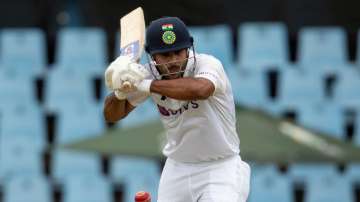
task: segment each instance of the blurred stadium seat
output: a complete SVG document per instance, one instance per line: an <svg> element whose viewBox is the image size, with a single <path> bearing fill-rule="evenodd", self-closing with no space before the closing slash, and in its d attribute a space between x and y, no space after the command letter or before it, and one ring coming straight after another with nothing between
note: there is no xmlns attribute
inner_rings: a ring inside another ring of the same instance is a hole
<svg viewBox="0 0 360 202"><path fill-rule="evenodd" d="M105 125L102 114L102 105L98 104L91 104L85 105L80 104L76 105L72 105L62 109L58 114L58 118L57 125L55 132L55 144L62 144L87 138L99 136L103 133L105 129Z"/></svg>
<svg viewBox="0 0 360 202"><path fill-rule="evenodd" d="M19 102L19 106L9 107L0 111L1 116L0 123L0 142L2 141L6 142L8 139L17 138L22 138L30 144L34 145L36 147L41 151L47 146L46 137L45 127L45 122L42 111L37 105L21 105Z"/></svg>
<svg viewBox="0 0 360 202"><path fill-rule="evenodd" d="M347 169L345 174L348 180L354 184L360 184L360 163L351 163L347 165Z"/></svg>
<svg viewBox="0 0 360 202"><path fill-rule="evenodd" d="M58 41L58 47L56 51L56 56L55 61L58 68L73 68L82 70L84 74L88 73L94 75L102 75L105 68L107 59L106 42L106 37L104 31L98 28L64 28L59 32Z"/></svg>
<svg viewBox="0 0 360 202"><path fill-rule="evenodd" d="M56 112L61 109L65 107L70 107L73 105L90 104L95 102L95 97L92 82L85 74L79 74L71 69L54 69L48 74L46 83L45 92L45 101L46 109L52 112Z"/></svg>
<svg viewBox="0 0 360 202"><path fill-rule="evenodd" d="M335 165L329 163L329 164L324 163L320 164L316 163L310 163L306 164L294 164L289 168L288 173L289 178L295 183L300 184L305 184L311 181L320 180L320 181L324 181L327 179L337 175L338 173L337 169Z"/></svg>
<svg viewBox="0 0 360 202"><path fill-rule="evenodd" d="M52 175L56 182L63 183L72 178L81 176L90 177L99 176L101 173L101 165L100 156L96 154L73 151L59 150L55 150L52 154L53 159L52 160Z"/></svg>
<svg viewBox="0 0 360 202"><path fill-rule="evenodd" d="M45 40L45 35L40 29L34 28L10 28L6 29L2 29L0 32L0 64L3 65L4 70L11 72L14 74L32 78L32 77L37 76L44 72L46 65L47 56Z"/></svg>
<svg viewBox="0 0 360 202"><path fill-rule="evenodd" d="M16 177L10 180L4 187L4 196L3 201L6 202L49 202L53 201L52 198L52 189L49 183L45 177L40 175L36 176Z"/></svg>
<svg viewBox="0 0 360 202"><path fill-rule="evenodd" d="M223 63L224 69L230 68L234 68L233 52L232 39L232 32L230 28L226 25L218 25L214 26L207 26L189 27L190 34L194 39L194 45L195 51L199 53L203 53L212 55L217 58Z"/></svg>
<svg viewBox="0 0 360 202"><path fill-rule="evenodd" d="M284 71L280 74L279 83L279 91L278 95L279 99L279 102L292 103L298 102L314 103L318 103L325 100L325 88L322 80L319 78L309 73L303 71L294 67L295 68L289 68Z"/></svg>
<svg viewBox="0 0 360 202"><path fill-rule="evenodd" d="M280 175L276 172L268 173L264 174L258 173L252 175L252 178L249 198L249 202L264 202L271 201L292 202L293 198L292 192L293 193L291 181L285 176Z"/></svg>
<svg viewBox="0 0 360 202"><path fill-rule="evenodd" d="M244 23L239 27L238 32L238 61L241 67L244 68L257 69L261 70L266 69L281 68L281 65L287 64L289 55L287 31L285 25L281 23L273 22L265 22L261 23L260 22L256 23Z"/></svg>
<svg viewBox="0 0 360 202"><path fill-rule="evenodd" d="M137 191L142 190L146 190L151 193L152 197L156 199L157 193L158 184L160 179L160 166L157 160L153 159L149 159L137 157L118 156L113 158L112 158L110 166L110 175L114 181L123 184L125 193L124 194L123 201L132 201L134 196Z"/></svg>
<svg viewBox="0 0 360 202"><path fill-rule="evenodd" d="M348 55L346 42L346 34L344 30L340 27L306 27L301 29L299 33L299 48L297 54L297 58L300 65L307 67L308 71L313 72L320 71L337 71L336 68L342 68L342 65L347 63L347 55Z"/></svg>
<svg viewBox="0 0 360 202"><path fill-rule="evenodd" d="M0 110L8 108L12 108L14 105L18 105L19 103L24 104L28 104L32 105L38 101L36 101L35 90L35 86L32 79L28 78L24 78L18 75L17 75L7 72L0 70Z"/></svg>
<svg viewBox="0 0 360 202"><path fill-rule="evenodd" d="M254 176L269 176L267 175L273 176L277 176L281 175L278 169L276 164L274 163L269 163L265 164L255 163L250 162L251 171L251 175Z"/></svg>
<svg viewBox="0 0 360 202"><path fill-rule="evenodd" d="M9 138L5 141L0 141L0 182L2 183L6 182L14 177L19 176L28 176L39 175L43 173L42 164L42 156L41 152L36 145L30 144L28 140L23 138L17 137L19 138L13 137L14 138Z"/></svg>
<svg viewBox="0 0 360 202"><path fill-rule="evenodd" d="M307 107L301 109L298 120L301 125L318 132L328 135L330 135L336 138L345 140L345 121L346 123L345 117L345 113L341 106L322 103L320 104Z"/></svg>
<svg viewBox="0 0 360 202"><path fill-rule="evenodd" d="M87 138L99 136L104 131L105 127L100 108L100 105L73 105L64 109L58 113L58 120L55 135L55 144L62 144L80 140ZM55 151L53 154L53 175L55 179L61 182L70 176L85 175L98 175L101 171L100 157L96 154L82 153L67 151Z"/></svg>
<svg viewBox="0 0 360 202"><path fill-rule="evenodd" d="M89 176L83 177L85 176L77 176L67 179L64 185L64 194L63 201L66 202L112 202L112 190L111 185L107 179L101 176L93 176L89 177Z"/></svg>
<svg viewBox="0 0 360 202"><path fill-rule="evenodd" d="M360 90L359 92L360 86L360 72L356 71L344 71L339 74L338 79L335 85L334 90L334 101L340 104L347 105L355 105L359 103L360 103Z"/></svg>
<svg viewBox="0 0 360 202"><path fill-rule="evenodd" d="M243 105L247 107L251 107L255 108L260 106L265 103L267 99L267 95L265 75L260 73L260 72L248 70L228 69L228 76L230 80L232 89L233 90L235 103L238 104Z"/></svg>
<svg viewBox="0 0 360 202"><path fill-rule="evenodd" d="M324 180L311 180L307 182L305 195L304 202L355 202L355 198L353 192L351 184L347 179L338 175L333 175Z"/></svg>

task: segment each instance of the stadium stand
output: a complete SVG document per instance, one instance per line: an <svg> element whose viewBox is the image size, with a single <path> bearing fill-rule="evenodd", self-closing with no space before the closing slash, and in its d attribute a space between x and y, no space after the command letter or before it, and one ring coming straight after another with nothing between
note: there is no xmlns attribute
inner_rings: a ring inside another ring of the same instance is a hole
<svg viewBox="0 0 360 202"><path fill-rule="evenodd" d="M313 66L318 66L318 68L326 68L326 65L333 66L339 65L347 63L347 55L348 55L346 43L346 33L342 28L338 27L306 27L301 29L299 33L299 40L298 59L299 63L305 66L309 65L315 73L317 69Z"/></svg>
<svg viewBox="0 0 360 202"><path fill-rule="evenodd" d="M292 188L291 181L285 176L280 175L276 172L270 173L269 172L264 174L256 173L252 175L252 180L250 190L249 202L254 202L277 201L287 202L291 202L293 197L292 194Z"/></svg>
<svg viewBox="0 0 360 202"><path fill-rule="evenodd" d="M46 51L45 36L43 32L39 29L33 28L14 28L12 29L4 29L0 31L0 50L1 54L0 59L0 63L3 67L4 71L12 72L12 74L24 76L32 78L40 75L45 72L46 66L46 62L47 56Z"/></svg>
<svg viewBox="0 0 360 202"><path fill-rule="evenodd" d="M307 164L295 164L291 166L288 172L289 178L294 182L298 184L303 184L311 181L318 180L323 181L337 174L337 169L335 165L328 163L329 164L322 163L324 164L309 163Z"/></svg>
<svg viewBox="0 0 360 202"><path fill-rule="evenodd" d="M262 70L266 69L277 69L283 67L282 65L287 64L288 62L289 53L287 39L287 31L285 25L281 23L273 22L275 23L268 22L264 23L259 22L255 23L244 23L238 27L238 33L238 61L241 68Z"/></svg>
<svg viewBox="0 0 360 202"><path fill-rule="evenodd" d="M350 202L355 201L354 195L352 191L352 187L350 182L345 178L341 176L337 175L333 175L323 181L315 179L316 180L309 180L307 183L307 192L306 190L305 195L304 202L338 202L340 201L345 202Z"/></svg>
<svg viewBox="0 0 360 202"><path fill-rule="evenodd" d="M67 69L67 68L80 70L84 74L88 74L93 76L102 75L105 67L106 67L107 56L106 49L106 41L105 34L102 29L96 28L64 28L59 32L58 41L58 47L56 52L55 61L58 68L62 68Z"/></svg>
<svg viewBox="0 0 360 202"><path fill-rule="evenodd" d="M299 123L309 129L333 136L333 137L345 140L345 128L346 124L345 111L344 109L337 105L325 104L324 103L320 104L314 105L310 107L303 107L299 115Z"/></svg>
<svg viewBox="0 0 360 202"><path fill-rule="evenodd" d="M12 108L13 107L21 102L21 104L27 104L32 105L38 101L36 101L35 90L35 86L33 80L29 78L23 78L20 76L7 72L5 72L2 68L0 71L0 98L1 100L0 105L0 109Z"/></svg>
<svg viewBox="0 0 360 202"><path fill-rule="evenodd" d="M194 45L195 51L201 53L205 53L213 55L216 55L218 59L222 62L225 69L234 68L233 49L232 44L232 31L228 26L224 25L216 25L218 26L190 27L189 30L194 39Z"/></svg>
<svg viewBox="0 0 360 202"><path fill-rule="evenodd" d="M114 181L119 183L125 185L125 193L123 197L123 201L132 201L135 193L140 190L146 190L151 193L152 197L156 198L157 194L157 189L160 178L160 167L157 161L153 159L149 159L132 157L123 156L120 156L112 158L110 166L110 175Z"/></svg>
<svg viewBox="0 0 360 202"><path fill-rule="evenodd" d="M355 105L360 102L360 91L357 89L360 89L360 72L356 71L354 71L348 70L350 71L345 71L339 74L339 77L337 83L335 84L334 91L334 101L344 105Z"/></svg>
<svg viewBox="0 0 360 202"><path fill-rule="evenodd" d="M292 102L300 102L317 103L323 101L325 97L324 94L324 87L321 79L315 76L310 73L307 73L299 69L293 68L289 68L285 70L280 74L279 85L279 102L291 103Z"/></svg>
<svg viewBox="0 0 360 202"><path fill-rule="evenodd" d="M43 171L42 164L42 159L41 152L36 145L30 144L28 140L23 138L18 138L12 137L14 138L9 138L4 141L0 141L0 179L1 184L5 184L10 180L16 177L24 176L28 176L41 175Z"/></svg>
<svg viewBox="0 0 360 202"><path fill-rule="evenodd" d="M255 71L251 71L235 69L229 69L227 72L231 83L234 94L234 99L237 104L243 105L249 107L259 107L264 104L267 98L267 92L266 88L265 75L259 73Z"/></svg>
<svg viewBox="0 0 360 202"><path fill-rule="evenodd" d="M21 105L20 102L18 106L10 107L1 110L1 114L3 118L0 123L0 142L5 142L9 139L23 139L29 143L29 144L34 145L37 149L41 151L45 149L47 145L46 135L45 128L45 121L42 110L40 109L38 105Z"/></svg>
<svg viewBox="0 0 360 202"><path fill-rule="evenodd" d="M53 201L52 198L52 189L49 182L45 177L40 175L38 176L26 176L25 177L21 176L16 177L9 181L4 187L4 202L27 202L31 201L42 202L49 202Z"/></svg>
<svg viewBox="0 0 360 202"><path fill-rule="evenodd" d="M72 105L76 105L80 106L81 104L88 105L96 102L94 93L93 89L92 80L87 77L87 75L77 73L77 71L72 69L62 69L58 68L60 69L55 69L50 72L49 73L46 80L45 95L45 102L46 110L51 112L55 112L65 107L71 107Z"/></svg>
<svg viewBox="0 0 360 202"><path fill-rule="evenodd" d="M112 202L112 192L111 183L105 178L101 176L77 176L67 179L64 186L64 195L63 202L78 202L82 201L97 202Z"/></svg>
<svg viewBox="0 0 360 202"><path fill-rule="evenodd" d="M102 75L107 64L106 41L105 33L100 28L62 28L58 35L55 64L51 68L47 68L44 34L41 30L31 28L1 29L0 35L0 190L3 202L35 201L40 202L53 201L52 191L59 182L63 188L62 201L68 202L81 201L113 201L115 187L120 184L122 188L122 202L132 201L135 192L143 189L151 192L153 198L156 198L161 168L158 160L124 156L115 157L110 159L107 172L103 172L103 165L98 154L65 151L52 148L61 144L101 135L106 129L102 114L102 101L108 92L103 85L100 103L95 98L93 79ZM304 27L299 34L299 46L296 64L289 64L288 28L282 23L242 23L238 28L238 45L237 63L233 62L232 32L226 25L190 27L195 40L196 51L213 54L222 60L231 82L236 103L244 106L263 110L279 117L294 111L296 121L307 128L341 139L345 139L346 109L349 107L355 110L353 143L360 145L360 75L358 66L360 59L360 50L354 64L349 64L345 30L339 27ZM354 196L355 184L360 184L360 166L356 163L346 164L345 175L340 174L335 164L312 164L292 164L286 172L280 173L275 163L263 166L253 165L251 192L249 201L295 201L294 190L298 184L302 184L304 191L303 202L354 202L359 199ZM149 99L123 120L116 125L125 129L159 118L156 106ZM45 116L50 112L56 114L54 145L50 145L47 139ZM277 95L274 99L270 99L266 71L276 69L278 74ZM34 79L40 75L44 77L45 103L40 105L36 99ZM335 79L332 96L326 96L326 76L333 73ZM49 150L50 162L43 162L43 150ZM43 165L49 163L50 175L45 177Z"/></svg>

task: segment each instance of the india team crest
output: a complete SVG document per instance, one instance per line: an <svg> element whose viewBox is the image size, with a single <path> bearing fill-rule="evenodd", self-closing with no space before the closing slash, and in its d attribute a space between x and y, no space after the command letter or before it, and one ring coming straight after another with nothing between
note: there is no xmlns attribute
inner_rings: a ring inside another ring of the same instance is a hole
<svg viewBox="0 0 360 202"><path fill-rule="evenodd" d="M176 40L176 36L174 32L172 31L165 31L162 36L162 39L164 43L169 45L174 43Z"/></svg>

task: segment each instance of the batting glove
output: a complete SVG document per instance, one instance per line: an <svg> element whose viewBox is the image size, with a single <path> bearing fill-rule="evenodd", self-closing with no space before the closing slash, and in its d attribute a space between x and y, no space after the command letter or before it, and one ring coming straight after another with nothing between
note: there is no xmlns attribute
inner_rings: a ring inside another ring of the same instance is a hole
<svg viewBox="0 0 360 202"><path fill-rule="evenodd" d="M115 89L113 85L113 75L115 71L119 74L127 69L129 64L132 63L131 58L127 56L120 56L110 64L107 68L105 72L105 83L107 88L113 91Z"/></svg>

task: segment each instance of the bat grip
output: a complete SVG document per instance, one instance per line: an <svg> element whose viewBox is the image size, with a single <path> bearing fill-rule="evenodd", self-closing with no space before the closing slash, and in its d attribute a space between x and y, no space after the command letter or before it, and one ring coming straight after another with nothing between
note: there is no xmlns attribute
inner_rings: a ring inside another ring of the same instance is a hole
<svg viewBox="0 0 360 202"><path fill-rule="evenodd" d="M123 84L123 88L130 88L131 87L131 83L129 81L125 81Z"/></svg>
<svg viewBox="0 0 360 202"><path fill-rule="evenodd" d="M132 90L132 85L129 81L125 81L122 86L122 90L127 93L130 92L131 88Z"/></svg>

